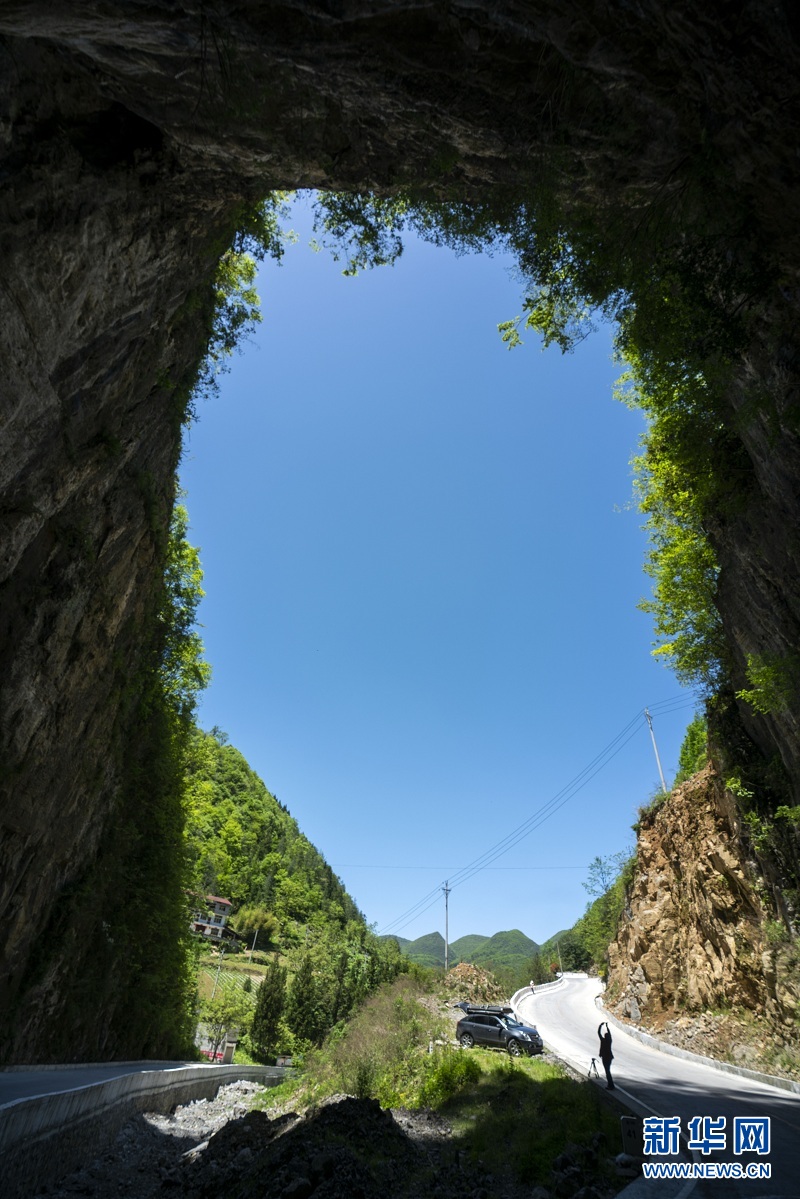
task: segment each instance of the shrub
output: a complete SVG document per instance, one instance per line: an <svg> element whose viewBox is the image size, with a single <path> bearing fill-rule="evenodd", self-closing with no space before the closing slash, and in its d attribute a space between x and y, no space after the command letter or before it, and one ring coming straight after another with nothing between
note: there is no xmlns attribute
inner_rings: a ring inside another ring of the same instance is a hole
<svg viewBox="0 0 800 1199"><path fill-rule="evenodd" d="M420 1106L438 1107L464 1088L477 1082L481 1075L481 1068L477 1059L467 1052L446 1047L428 1056L428 1063L418 1097Z"/></svg>

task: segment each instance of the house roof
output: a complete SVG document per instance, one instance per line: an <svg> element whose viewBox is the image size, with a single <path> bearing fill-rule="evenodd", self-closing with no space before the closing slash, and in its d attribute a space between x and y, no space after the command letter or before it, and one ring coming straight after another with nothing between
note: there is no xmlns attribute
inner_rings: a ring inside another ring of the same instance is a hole
<svg viewBox="0 0 800 1199"><path fill-rule="evenodd" d="M208 895L206 898L208 902L215 903L223 904L228 906L232 906L232 902L228 899Z"/></svg>

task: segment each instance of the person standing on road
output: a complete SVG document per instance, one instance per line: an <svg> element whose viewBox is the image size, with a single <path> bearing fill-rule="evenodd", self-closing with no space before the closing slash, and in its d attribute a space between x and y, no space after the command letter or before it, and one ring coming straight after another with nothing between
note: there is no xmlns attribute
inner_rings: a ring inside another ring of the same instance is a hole
<svg viewBox="0 0 800 1199"><path fill-rule="evenodd" d="M611 1063L613 1059L612 1046L612 1039L609 1027L607 1022L601 1022L598 1028L598 1035L600 1039L599 1055L602 1062L607 1080L607 1089L615 1089L611 1074ZM604 1026L606 1030L604 1035L602 1031Z"/></svg>

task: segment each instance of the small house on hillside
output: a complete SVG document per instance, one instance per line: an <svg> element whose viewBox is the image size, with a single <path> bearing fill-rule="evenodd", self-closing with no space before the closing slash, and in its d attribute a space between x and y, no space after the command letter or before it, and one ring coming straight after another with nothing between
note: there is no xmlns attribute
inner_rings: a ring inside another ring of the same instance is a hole
<svg viewBox="0 0 800 1199"><path fill-rule="evenodd" d="M214 941L221 941L224 935L227 935L226 924L232 909L232 902L228 899L212 896L205 896L205 906L196 910L193 914L190 931Z"/></svg>

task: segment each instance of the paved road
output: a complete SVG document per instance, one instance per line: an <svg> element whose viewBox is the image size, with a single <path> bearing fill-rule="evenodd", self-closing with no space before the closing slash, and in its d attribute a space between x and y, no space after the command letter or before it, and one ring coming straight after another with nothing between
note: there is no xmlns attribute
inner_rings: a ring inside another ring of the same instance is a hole
<svg viewBox="0 0 800 1199"><path fill-rule="evenodd" d="M651 1049L612 1025L614 1061L611 1069L618 1088L659 1116L680 1116L683 1130L691 1116L727 1117L727 1131L731 1131L733 1116L769 1116L771 1120L771 1153L768 1159L751 1156L736 1158L730 1150L696 1159L702 1161L731 1161L770 1160L773 1178L759 1181L721 1180L697 1182L691 1190L692 1199L746 1199L800 1199L800 1096ZM590 1060L598 1051L597 1026L603 1017L593 1002L600 988L596 979L569 978L559 987L520 999L517 1009L526 1020L536 1024L547 1045L580 1070L588 1071ZM658 1183L641 1180L641 1195L660 1193Z"/></svg>
<svg viewBox="0 0 800 1199"><path fill-rule="evenodd" d="M18 1099L63 1092L105 1081L127 1074L153 1070L173 1069L199 1064L195 1062L152 1062L139 1062L114 1063L74 1066L55 1066L51 1068L0 1070L0 1106Z"/></svg>

